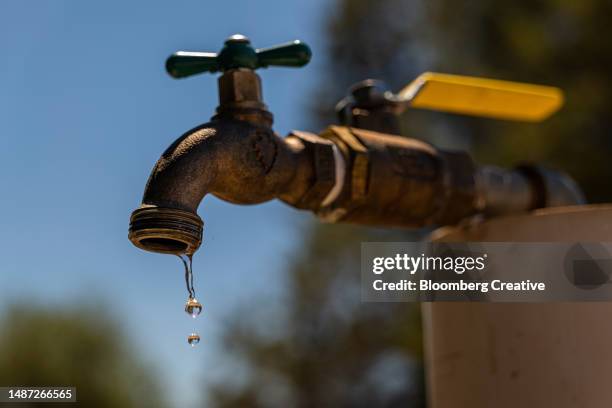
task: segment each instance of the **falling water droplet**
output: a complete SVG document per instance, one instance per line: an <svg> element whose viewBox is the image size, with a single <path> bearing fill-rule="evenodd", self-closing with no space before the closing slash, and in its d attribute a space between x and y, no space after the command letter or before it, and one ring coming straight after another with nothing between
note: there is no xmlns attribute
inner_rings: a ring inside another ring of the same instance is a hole
<svg viewBox="0 0 612 408"><path fill-rule="evenodd" d="M198 315L199 316L202 311L202 306L200 302L196 299L191 297L189 297L185 305L185 312L195 319Z"/></svg>
<svg viewBox="0 0 612 408"><path fill-rule="evenodd" d="M191 333L188 337L188 343L193 347L199 343L200 341L200 336L196 333Z"/></svg>
<svg viewBox="0 0 612 408"><path fill-rule="evenodd" d="M185 307L185 312L195 319L201 313L203 308L201 303L195 298L195 291L193 282L192 259L192 254L178 254L185 268L185 281L188 293L188 298ZM193 332L187 338L188 343L194 348L200 341L200 337L197 333Z"/></svg>

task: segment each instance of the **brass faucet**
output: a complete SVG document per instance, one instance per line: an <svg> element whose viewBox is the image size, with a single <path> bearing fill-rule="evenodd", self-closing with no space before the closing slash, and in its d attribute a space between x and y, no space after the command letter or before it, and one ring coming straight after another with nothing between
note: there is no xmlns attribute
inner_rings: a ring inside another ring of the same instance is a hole
<svg viewBox="0 0 612 408"><path fill-rule="evenodd" d="M155 252L177 254L193 254L202 242L203 222L196 212L201 201L208 192L228 202L239 204L256 204L277 198L294 207L311 211L329 222L351 222L363 224L412 227L453 224L468 216L507 205L508 196L520 195L517 204L498 212L525 211L552 202L546 194L563 204L582 203L582 196L572 183L562 194L544 192L547 178L532 169L520 174L491 169L488 173L475 166L467 153L444 151L418 140L380 133L375 130L399 133L390 118L407 106L456 111L462 109L472 114L531 120L538 120L556 110L553 93L540 92L540 116L520 117L523 102L511 99L512 91L504 96L511 106L505 110L499 107L499 91L486 98L476 83L437 74L422 77L397 95L360 88L340 106L346 126L331 126L318 135L295 130L283 139L272 131L273 117L263 102L260 79L254 70L270 66L300 67L310 62L311 52L307 45L298 41L266 49L254 49L246 36L234 35L228 39L219 53L177 52L168 59L166 67L170 75L179 78L205 72L222 72L219 81L219 105L210 122L192 129L177 139L162 155L151 172L140 207L133 212L130 221L129 238L136 247ZM477 93L462 101L455 98L438 98L438 105L432 104L435 94L462 86ZM534 88L516 90L515 94L534 98ZM534 191L534 185L541 185L540 191Z"/></svg>

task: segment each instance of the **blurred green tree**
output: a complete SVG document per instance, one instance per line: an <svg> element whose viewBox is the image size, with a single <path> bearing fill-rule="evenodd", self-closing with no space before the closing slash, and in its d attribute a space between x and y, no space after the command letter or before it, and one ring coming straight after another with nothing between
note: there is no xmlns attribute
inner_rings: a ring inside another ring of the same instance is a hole
<svg viewBox="0 0 612 408"><path fill-rule="evenodd" d="M367 78L380 78L396 91L425 70L555 85L566 91L566 108L545 123L530 124L474 118L426 111L409 111L403 117L403 134L443 146L472 150L478 162L510 166L522 161L531 161L568 171L580 184L591 201L610 201L612 197L606 182L612 175L607 156L612 144L608 97L612 97L612 41L605 36L607 23L612 15L612 3L606 0L512 0L455 2L450 0L337 0L334 12L328 14L323 29L327 40L326 67L311 99L313 118L321 127L335 121L333 106L352 83ZM282 319L256 318L251 305L247 314L238 311L226 331L225 340L231 355L247 368L247 376L240 381L214 385L208 391L213 405L223 407L417 407L425 405L421 356L419 307L412 304L362 304L359 289L359 242L416 239L415 233L369 229L342 225L331 226L312 224L288 273L287 299L281 308ZM284 329L273 331L280 319Z"/></svg>
<svg viewBox="0 0 612 408"><path fill-rule="evenodd" d="M17 304L11 307L0 324L0 385L5 386L76 386L78 406L87 407L166 407L163 396L153 374L127 345L128 341L116 324L102 310L88 306L72 309L49 308L38 305ZM41 404L18 403L18 407L37 406ZM55 406L75 406L74 403L54 403Z"/></svg>

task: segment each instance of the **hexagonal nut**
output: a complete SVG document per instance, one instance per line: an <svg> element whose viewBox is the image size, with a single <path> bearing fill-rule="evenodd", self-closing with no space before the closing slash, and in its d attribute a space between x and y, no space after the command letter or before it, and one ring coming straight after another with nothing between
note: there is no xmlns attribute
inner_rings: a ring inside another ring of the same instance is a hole
<svg viewBox="0 0 612 408"><path fill-rule="evenodd" d="M352 207L359 206L361 202L365 199L368 191L369 165L369 161L368 149L358 137L360 133L369 132L365 130L340 126L331 126L321 135L332 140L339 140L339 143L343 145L351 158L350 164L348 169L349 175L346 189L349 194L343 194L337 204L341 207Z"/></svg>
<svg viewBox="0 0 612 408"><path fill-rule="evenodd" d="M293 206L304 209L318 209L323 201L335 184L335 162L332 142L317 135L307 132L297 131L293 131L288 135L300 139L309 155L313 159L314 169L315 181L302 197Z"/></svg>
<svg viewBox="0 0 612 408"><path fill-rule="evenodd" d="M219 79L219 97L221 105L232 104L244 102L262 102L262 97L261 86L259 78L256 73L251 70L245 69L233 69L225 72Z"/></svg>

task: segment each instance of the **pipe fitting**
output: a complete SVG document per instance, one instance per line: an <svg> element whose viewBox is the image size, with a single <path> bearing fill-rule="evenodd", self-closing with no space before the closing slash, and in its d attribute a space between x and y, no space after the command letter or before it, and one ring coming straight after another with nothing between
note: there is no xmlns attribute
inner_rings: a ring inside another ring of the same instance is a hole
<svg viewBox="0 0 612 408"><path fill-rule="evenodd" d="M304 152L304 157L309 159L309 163L304 168L313 169L309 174L304 176L310 178L303 184L309 187L298 197L287 197L281 198L287 203L299 209L315 209L320 207L325 200L336 183L336 175L339 171L336 168L336 154L334 153L335 145L330 141L312 133L300 131L292 131L286 140L295 140L303 146Z"/></svg>
<svg viewBox="0 0 612 408"><path fill-rule="evenodd" d="M334 142L342 153L346 164L344 183L336 200L316 211L321 220L332 222L349 222L361 224L389 226L418 227L429 225L452 224L475 212L474 164L466 153L441 151L428 144L417 140L355 128L331 126L320 135Z"/></svg>

